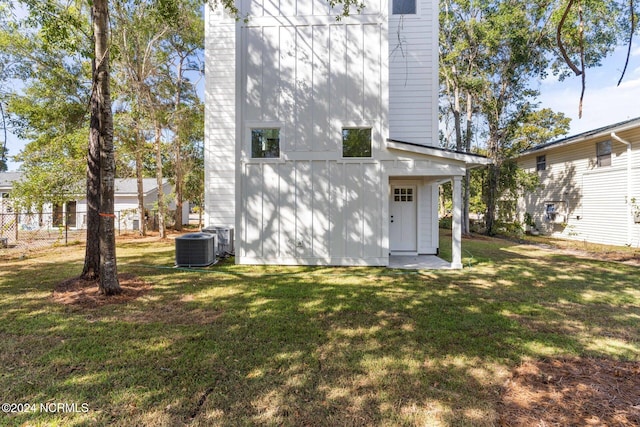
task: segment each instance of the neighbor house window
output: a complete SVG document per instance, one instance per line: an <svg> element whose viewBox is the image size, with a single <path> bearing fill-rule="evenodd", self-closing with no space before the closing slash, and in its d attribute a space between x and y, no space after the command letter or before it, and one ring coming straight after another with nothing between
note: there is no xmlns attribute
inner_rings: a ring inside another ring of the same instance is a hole
<svg viewBox="0 0 640 427"><path fill-rule="evenodd" d="M611 166L611 141L604 141L596 143L597 157L597 166L600 167Z"/></svg>
<svg viewBox="0 0 640 427"><path fill-rule="evenodd" d="M392 0L392 14L397 15L412 14L416 14L416 0Z"/></svg>
<svg viewBox="0 0 640 427"><path fill-rule="evenodd" d="M343 157L372 157L372 149L371 128L343 128L342 132L343 146Z"/></svg>
<svg viewBox="0 0 640 427"><path fill-rule="evenodd" d="M52 214L52 226L56 227L60 227L64 225L64 214L63 205L57 203L53 205Z"/></svg>
<svg viewBox="0 0 640 427"><path fill-rule="evenodd" d="M536 156L536 170L538 171L542 171L546 170L546 155Z"/></svg>
<svg viewBox="0 0 640 427"><path fill-rule="evenodd" d="M260 129L251 129L251 158L280 158L280 128L260 128Z"/></svg>

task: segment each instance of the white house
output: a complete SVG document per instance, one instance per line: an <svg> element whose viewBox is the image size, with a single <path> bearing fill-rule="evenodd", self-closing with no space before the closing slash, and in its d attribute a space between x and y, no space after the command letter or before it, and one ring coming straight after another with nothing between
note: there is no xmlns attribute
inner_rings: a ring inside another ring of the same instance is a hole
<svg viewBox="0 0 640 427"><path fill-rule="evenodd" d="M71 228L81 229L86 227L87 202L85 197L78 195L75 200L70 200L61 205L47 206L43 209L51 214L44 219L41 215L22 215L20 220L25 226L39 228L41 223L47 223L48 226L57 227L64 224L65 220L67 225ZM137 213L138 206L137 179L127 179L117 178L115 182L114 195L114 211L116 215L116 228L122 230L139 230L139 221ZM1 172L0 177L0 214L7 215L14 212L10 198L10 194L13 187L13 182L20 180L22 176L22 172ZM144 207L150 212L157 210L158 190L157 180L153 178L143 178ZM165 179L162 186L162 191L168 203L168 210L176 210L175 198L170 197L173 190L171 184ZM183 206L183 221L188 221L189 204L185 202Z"/></svg>
<svg viewBox="0 0 640 427"><path fill-rule="evenodd" d="M527 171L538 174L542 185L533 193L524 194L519 203L519 212L522 219L526 212L531 216L540 232L551 236L612 245L640 247L640 118L636 118L538 146L521 154L518 159L518 164Z"/></svg>
<svg viewBox="0 0 640 427"><path fill-rule="evenodd" d="M467 168L487 163L482 157L438 149L438 0L367 0L364 12L335 20L340 11L324 0L289 0L278 2L259 0L238 0L237 7L247 21L237 21L220 10L206 10L205 224L235 227L236 262L246 264L388 265L390 254L438 254L438 185L452 179L454 188L453 267L461 268L460 218L461 200L461 179Z"/></svg>

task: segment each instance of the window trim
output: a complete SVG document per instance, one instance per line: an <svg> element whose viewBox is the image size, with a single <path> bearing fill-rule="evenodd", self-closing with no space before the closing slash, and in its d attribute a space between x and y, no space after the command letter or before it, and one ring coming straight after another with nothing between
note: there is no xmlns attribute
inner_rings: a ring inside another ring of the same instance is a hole
<svg viewBox="0 0 640 427"><path fill-rule="evenodd" d="M596 167L610 167L612 164L612 145L611 140L607 140L603 141L596 142ZM601 147L605 146L608 145L608 151L601 154ZM604 158L606 160L603 162Z"/></svg>
<svg viewBox="0 0 640 427"><path fill-rule="evenodd" d="M283 152L284 126L279 122L251 122L245 124L246 134L246 143L245 147L247 147L246 156L247 160L252 161L261 161L265 162L272 161L280 161L283 157ZM268 129L278 129L278 156L270 157L254 157L253 148L253 130L266 130Z"/></svg>
<svg viewBox="0 0 640 427"><path fill-rule="evenodd" d="M417 16L419 13L419 4L418 0L413 0L414 4L414 12L412 13L395 13L394 10L394 5L395 1L391 0L390 2L390 6L391 10L390 9L390 14L394 16ZM399 1L403 1L404 0L399 0Z"/></svg>
<svg viewBox="0 0 640 427"><path fill-rule="evenodd" d="M373 141L374 139L374 135L373 126L366 125L362 126L356 125L343 125L340 130L340 137L341 141L340 148L340 155L342 159L346 160L369 159L373 158L374 149L374 145ZM345 143L344 132L346 130L369 130L370 134L370 140L369 138L370 146L369 145L370 154L367 156L345 156L344 148L345 148L344 141Z"/></svg>

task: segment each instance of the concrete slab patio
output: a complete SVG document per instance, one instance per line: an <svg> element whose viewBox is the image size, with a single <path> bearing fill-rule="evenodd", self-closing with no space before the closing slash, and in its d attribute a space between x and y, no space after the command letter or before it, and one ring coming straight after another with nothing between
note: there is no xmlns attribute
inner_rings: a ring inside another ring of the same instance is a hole
<svg viewBox="0 0 640 427"><path fill-rule="evenodd" d="M419 270L423 270L450 269L452 264L434 255L401 256L397 255L390 255L388 268Z"/></svg>

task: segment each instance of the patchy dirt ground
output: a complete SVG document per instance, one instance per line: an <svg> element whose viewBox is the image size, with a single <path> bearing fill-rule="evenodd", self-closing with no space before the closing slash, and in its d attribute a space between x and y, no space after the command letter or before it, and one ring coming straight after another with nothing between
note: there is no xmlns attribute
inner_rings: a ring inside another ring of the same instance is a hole
<svg viewBox="0 0 640 427"><path fill-rule="evenodd" d="M97 280L84 280L80 278L74 278L66 280L60 283L54 288L53 295L54 301L67 305L73 305L87 308L91 308L109 304L118 304L127 302L137 298L145 294L151 290L151 285L134 275L130 274L119 274L118 277L120 285L122 289L122 294L107 297L99 293Z"/></svg>
<svg viewBox="0 0 640 427"><path fill-rule="evenodd" d="M554 359L526 362L514 370L512 377L504 386L501 401L498 406L500 426L510 426L640 426L640 363L588 358L574 358L570 359Z"/></svg>

